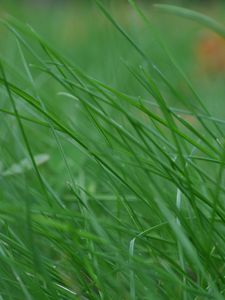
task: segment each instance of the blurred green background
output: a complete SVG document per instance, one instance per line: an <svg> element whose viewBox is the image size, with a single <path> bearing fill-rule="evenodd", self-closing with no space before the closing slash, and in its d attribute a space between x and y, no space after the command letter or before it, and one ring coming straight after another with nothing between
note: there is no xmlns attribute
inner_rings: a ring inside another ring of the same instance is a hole
<svg viewBox="0 0 225 300"><path fill-rule="evenodd" d="M48 0L36 1L14 1L0 2L0 9L1 15L10 14L30 25L62 53L89 74L126 91L127 89L137 91L138 85L126 69L120 60L132 61L132 64L140 64L139 58L126 41L114 28L91 0L73 1ZM161 35L181 67L198 87L200 95L210 104L210 98L216 93L220 99L225 96L224 89L221 89L221 83L224 79L224 74L217 76L213 75L214 86L206 90L207 80L212 78L211 74L202 71L196 56L196 51L203 28L192 22L158 13L152 6L155 1L138 1L142 6L144 11L149 17ZM155 63L161 67L165 72L169 73L171 69L157 43L153 40L150 29L138 17L127 1L108 0L104 2L109 8L118 23L128 31ZM176 4L195 9L212 17L223 23L225 14L225 1L182 1L158 1L158 3ZM17 63L17 52L12 35L1 25L0 45L2 56L6 53L11 62ZM171 73L175 84L182 85L180 81ZM222 111L215 109L218 103L213 103L212 108L217 114Z"/></svg>

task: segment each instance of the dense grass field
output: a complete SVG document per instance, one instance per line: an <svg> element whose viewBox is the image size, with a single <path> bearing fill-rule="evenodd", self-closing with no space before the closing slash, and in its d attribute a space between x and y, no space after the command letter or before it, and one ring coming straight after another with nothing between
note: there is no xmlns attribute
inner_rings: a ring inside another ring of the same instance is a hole
<svg viewBox="0 0 225 300"><path fill-rule="evenodd" d="M224 180L225 146L224 134L225 124L225 6L221 3L202 6L194 1L187 3L187 9L168 5L154 5L146 1L139 8L134 1L106 1L94 0L65 5L18 4L13 1L0 5L0 261L0 300L62 299L143 300L179 299L186 300L225 299L225 191Z"/></svg>

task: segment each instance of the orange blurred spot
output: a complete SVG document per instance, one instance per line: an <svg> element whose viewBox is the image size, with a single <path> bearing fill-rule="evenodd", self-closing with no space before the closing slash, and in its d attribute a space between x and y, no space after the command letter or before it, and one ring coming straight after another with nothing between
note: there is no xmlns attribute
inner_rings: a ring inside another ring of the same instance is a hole
<svg viewBox="0 0 225 300"><path fill-rule="evenodd" d="M203 32L197 42L196 51L198 63L202 71L213 74L218 73L225 72L225 39L212 32Z"/></svg>

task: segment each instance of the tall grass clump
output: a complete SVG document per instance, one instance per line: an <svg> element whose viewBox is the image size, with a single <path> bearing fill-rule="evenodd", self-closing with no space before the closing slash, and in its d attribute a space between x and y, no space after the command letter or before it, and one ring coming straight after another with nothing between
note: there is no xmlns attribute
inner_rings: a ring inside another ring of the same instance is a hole
<svg viewBox="0 0 225 300"><path fill-rule="evenodd" d="M224 168L225 156L224 129L225 121L212 115L206 103L167 47L162 35L134 1L129 1L134 11L146 27L162 52L165 64L169 66L170 73L163 69L160 62L151 58L151 51L145 51L139 44L117 21L101 0L96 0L97 7L126 42L128 51L134 53L135 63L123 56L121 61L131 82L123 92L117 86L89 75L44 39L31 27L9 16L2 19L1 24L12 36L16 59L15 65L7 54L1 55L0 72L0 116L1 159L0 172L1 217L0 248L0 299L128 299L132 300L139 299L224 299L225 275L225 205ZM156 5L153 12L174 14L193 20L224 37L225 28L213 20L196 12L168 5ZM186 95L168 74L174 74L189 91ZM103 68L104 62L99 59L99 68ZM134 81L139 88L135 91Z"/></svg>

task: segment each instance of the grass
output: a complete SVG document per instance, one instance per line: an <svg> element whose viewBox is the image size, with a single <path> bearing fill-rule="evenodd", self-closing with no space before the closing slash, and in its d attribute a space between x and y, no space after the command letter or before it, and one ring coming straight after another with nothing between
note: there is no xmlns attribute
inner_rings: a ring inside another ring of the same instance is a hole
<svg viewBox="0 0 225 300"><path fill-rule="evenodd" d="M10 16L0 19L5 41L1 54L0 90L1 96L0 107L1 121L0 125L1 153L0 175L1 223L0 244L0 299L176 299L224 299L225 273L224 251L225 247L224 230L225 217L224 208L225 191L224 184L224 165L225 157L223 105L220 101L217 109L211 103L209 82L217 87L212 103L219 101L224 89L220 73L217 79L199 78L193 73L191 55L185 62L183 49L171 51L167 45L179 40L159 30L167 22L171 22L171 26L178 26L187 18L207 27L224 37L225 28L211 18L190 10L166 5L155 6L154 15L164 12L170 14L159 25L131 0L132 14L131 25L136 21L137 26L118 23L112 9L108 8L103 1L96 0L94 11L106 28L101 31L98 26L88 27L87 40L75 48L75 55L48 39L47 30L44 38L32 27ZM181 20L175 20L170 13L182 16ZM88 16L82 24L88 23L90 11L86 7Z"/></svg>

